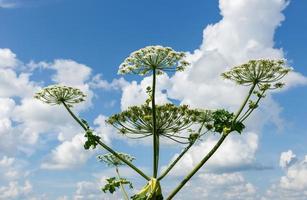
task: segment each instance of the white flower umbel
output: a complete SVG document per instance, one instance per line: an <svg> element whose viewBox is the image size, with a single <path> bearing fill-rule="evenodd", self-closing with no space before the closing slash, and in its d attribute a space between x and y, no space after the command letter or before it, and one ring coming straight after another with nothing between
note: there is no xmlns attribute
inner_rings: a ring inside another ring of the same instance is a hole
<svg viewBox="0 0 307 200"><path fill-rule="evenodd" d="M80 90L76 88L65 86L56 85L52 85L42 89L42 90L36 93L34 97L40 100L45 103L52 105L59 105L63 103L64 103L71 108L73 104L76 104L85 101L85 99L86 95Z"/></svg>
<svg viewBox="0 0 307 200"><path fill-rule="evenodd" d="M172 48L168 47L156 46L149 46L138 50L130 54L124 61L120 66L118 73L120 74L135 73L133 74L145 75L149 73L155 69L158 75L164 72L175 71L182 71L190 64L184 60L185 54L184 52L175 52Z"/></svg>
<svg viewBox="0 0 307 200"><path fill-rule="evenodd" d="M270 60L262 59L260 60L251 60L247 63L237 66L226 72L221 75L226 79L232 80L241 85L247 85L247 86L255 84L260 88L265 87L271 88L274 83L273 88L280 88L285 84L278 82L282 78L293 69L285 66L285 62L282 60Z"/></svg>

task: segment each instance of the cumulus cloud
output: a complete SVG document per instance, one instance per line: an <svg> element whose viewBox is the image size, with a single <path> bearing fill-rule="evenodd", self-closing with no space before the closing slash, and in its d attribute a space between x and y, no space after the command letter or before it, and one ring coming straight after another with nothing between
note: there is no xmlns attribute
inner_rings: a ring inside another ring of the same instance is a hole
<svg viewBox="0 0 307 200"><path fill-rule="evenodd" d="M1 114L0 119L1 133L0 148L5 152L9 152L16 153L20 151L27 153L31 153L35 148L34 144L38 142L39 135L43 133L53 132L57 131L59 134L59 139L70 139L77 133L76 130L79 130L77 125L73 123L68 114L64 112L63 108L57 107L56 106L52 107L45 105L33 98L34 93L40 89L41 82L30 81L30 78L33 72L29 73L22 72L23 68L19 67L22 62L19 61L14 53L8 49L0 49L0 88ZM87 93L89 97L88 103L86 103L77 107L77 112L86 109L91 103L92 92L90 91L89 86L85 82L88 78L90 72L90 68L70 60L56 60L51 68L55 72L53 77L54 81L58 81L60 83L70 83L70 85L76 84L84 89ZM67 73L67 77L73 77L76 79L64 82L64 73ZM75 75L78 70L85 73L79 77ZM45 63L44 67L48 67L49 65ZM71 66L72 70L68 70L69 66ZM57 115L54 114L56 111Z"/></svg>
<svg viewBox="0 0 307 200"><path fill-rule="evenodd" d="M233 135L229 136L224 143L210 159L202 170L214 172L223 171L235 171L248 169L252 168L256 169L260 167L255 162L255 153L258 147L258 138L257 134L253 133L247 133L243 136L239 135ZM205 142L201 142L201 143L191 148L189 152L183 157L170 173L170 175L177 176L182 176L187 174L202 159L212 148L217 142L218 138L214 136L210 136L204 139ZM178 156L176 154L173 159Z"/></svg>
<svg viewBox="0 0 307 200"><path fill-rule="evenodd" d="M44 169L57 170L68 169L81 166L83 164L93 155L95 151L89 150L84 150L84 144L86 140L83 133L75 135L71 140L65 140L53 150L46 160L40 167ZM94 120L95 132L105 143L110 144L111 142L111 138L113 138L117 135L113 127L112 127L105 122L107 118L106 116L100 115Z"/></svg>
<svg viewBox="0 0 307 200"><path fill-rule="evenodd" d="M89 79L91 72L91 68L85 65L76 62L72 60L57 59L52 63L51 63L49 67L55 70L56 74L52 76L52 80L57 83L59 83L65 85L70 85L74 86L83 85L84 82Z"/></svg>
<svg viewBox="0 0 307 200"><path fill-rule="evenodd" d="M51 153L50 158L47 159L49 160L45 162L40 166L44 169L64 169L71 168L79 166L87 161L88 158L92 155L92 151L85 151L83 146L85 142L85 139L83 134L77 134L70 140L72 141L65 141L55 148Z"/></svg>
<svg viewBox="0 0 307 200"><path fill-rule="evenodd" d="M31 81L31 76L36 73L36 69L48 70L52 71L50 81L54 83L76 87L87 93L87 101L74 107L76 114L89 108L92 104L93 93L91 82L94 80L102 82L105 80L98 78L92 78L91 68L85 65L72 60L64 59L57 59L52 62L34 62L24 65L18 60L16 55L10 49L0 49L0 133L0 146L1 152L13 155L21 152L31 154L41 146L37 145L41 134L50 134L52 138L57 138L61 143L51 153L47 158L51 158L50 163L44 163L42 167L52 169L67 168L70 164L72 167L85 162L91 154L84 151L83 146L84 139L82 134L77 134L82 131L78 124L70 117L63 107L59 106L49 106L33 98L34 93L42 88L43 82L35 81ZM105 118L101 115L94 123L100 131L105 132L101 136L105 141L110 143L107 127L103 122ZM110 83L112 90L125 84L125 79L118 79ZM77 153L73 155L68 153L68 158L62 158L61 155L72 149ZM31 72L23 72L29 68ZM97 87L102 86L97 83Z"/></svg>
<svg viewBox="0 0 307 200"><path fill-rule="evenodd" d="M0 174L2 175L0 178L1 181L17 181L20 179L26 178L29 174L29 171L28 171L24 169L25 167L22 160L19 160L14 157L3 156L0 160Z"/></svg>
<svg viewBox="0 0 307 200"><path fill-rule="evenodd" d="M264 199L281 200L302 200L307 198L307 155L301 160L296 159L295 155L290 149L289 151L281 153L280 160L280 166L285 170L285 175L280 178L278 182L273 184L268 190Z"/></svg>
<svg viewBox="0 0 307 200"><path fill-rule="evenodd" d="M293 150L289 150L286 152L282 152L280 156L280 160L279 163L280 167L285 168L289 167L290 166L297 161L296 156L292 151Z"/></svg>
<svg viewBox="0 0 307 200"><path fill-rule="evenodd" d="M5 200L9 199L11 200L15 200L27 198L30 193L32 190L32 186L30 182L28 181L24 181L26 182L22 185L17 182L10 182L9 185L0 187L0 199Z"/></svg>
<svg viewBox="0 0 307 200"><path fill-rule="evenodd" d="M217 199L238 200L252 200L257 198L257 192L256 194L257 188L253 184L245 180L244 176L240 173L226 173L218 174L211 173L207 174L200 174L186 187L179 193L176 199L180 200L189 199L193 200L204 199Z"/></svg>
<svg viewBox="0 0 307 200"><path fill-rule="evenodd" d="M15 54L9 49L0 49L0 68L12 68L16 66L18 62L18 60L16 58L16 54ZM2 3L0 0L0 8Z"/></svg>
<svg viewBox="0 0 307 200"><path fill-rule="evenodd" d="M98 74L93 77L91 82L90 83L91 87L94 88L98 88L106 90L118 90L126 86L128 83L125 79L121 77L122 78L117 79L113 79L112 82L108 82L108 81L103 79L101 74Z"/></svg>
<svg viewBox="0 0 307 200"><path fill-rule="evenodd" d="M105 181L106 177L102 177L102 178L96 181L81 181L77 183L77 188L73 199L76 200L93 200L100 199L107 200L118 199L122 199L122 197L120 193L116 192L113 194L107 194L103 193L98 189L101 188L106 183Z"/></svg>
<svg viewBox="0 0 307 200"><path fill-rule="evenodd" d="M25 168L24 161L17 159L14 157L3 156L0 160L0 175L1 173L0 179L1 183L2 183L0 187L0 199L3 200L9 199L14 200L28 198L32 191L32 185L29 180L27 180L29 173L29 171L25 170Z"/></svg>

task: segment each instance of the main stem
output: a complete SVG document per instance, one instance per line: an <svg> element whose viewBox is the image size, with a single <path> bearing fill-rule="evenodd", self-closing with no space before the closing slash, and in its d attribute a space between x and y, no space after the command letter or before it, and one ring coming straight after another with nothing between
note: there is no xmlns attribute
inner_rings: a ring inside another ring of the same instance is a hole
<svg viewBox="0 0 307 200"><path fill-rule="evenodd" d="M166 200L171 200L182 188L193 176L201 167L205 164L221 145L224 141L228 135L228 133L224 133L221 138L220 138L216 144L211 150L194 168L184 179L171 193L167 198ZM247 96L246 97L243 102L236 114L232 122L234 124L246 105L248 101L251 96L254 89L255 89L256 83L254 83L250 89Z"/></svg>
<svg viewBox="0 0 307 200"><path fill-rule="evenodd" d="M157 176L158 171L159 155L159 136L156 129L156 112L155 97L156 79L156 70L154 67L153 71L152 88L152 109L152 114L153 132L153 177L156 178Z"/></svg>
<svg viewBox="0 0 307 200"><path fill-rule="evenodd" d="M120 186L123 194L126 200L129 200L129 197L125 189L123 184L120 182ZM121 177L119 173L118 167L116 167L116 172L119 179L120 181L121 179Z"/></svg>
<svg viewBox="0 0 307 200"><path fill-rule="evenodd" d="M121 156L111 148L99 140L97 140L97 143L103 147L105 149L111 153L115 156L120 160L126 164L135 171L147 180L149 181L150 179L150 177L149 177L145 174L139 169L135 166L132 163ZM80 120L71 110L66 104L65 102L62 102L64 106L66 109L70 114L82 128L86 131L88 131L88 129Z"/></svg>

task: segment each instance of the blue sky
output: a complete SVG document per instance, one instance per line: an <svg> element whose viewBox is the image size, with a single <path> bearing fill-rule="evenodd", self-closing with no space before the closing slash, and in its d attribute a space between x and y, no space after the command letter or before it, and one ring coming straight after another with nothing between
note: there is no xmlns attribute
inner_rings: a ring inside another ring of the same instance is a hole
<svg viewBox="0 0 307 200"><path fill-rule="evenodd" d="M143 103L144 91L150 79L130 75L123 77L117 75L118 66L131 52L148 45L170 46L176 50L190 52L191 69L185 73L161 77L158 89L163 92L158 93L161 104L171 99L179 103L187 103L194 107L213 108L225 107L233 111L237 108L246 89L223 82L218 75L233 65L240 64L250 59L265 58L285 58L295 71L286 81L288 88L268 96L260 109L247 124L247 131L241 136L235 135L229 139L218 155L193 179L192 184L180 193L178 199L289 199L307 199L307 181L301 177L307 176L306 122L307 114L306 94L307 74L305 54L307 50L307 28L306 13L307 5L306 1L264 0L205 1L201 0L190 1L176 0L137 1L63 0L0 0L0 122L0 199L118 199L118 196L107 196L100 193L99 189L105 177L112 175L113 171L95 160L95 155L104 151L88 152L82 148L83 136L79 128L62 108L43 105L32 98L33 93L45 86L58 83L75 86L85 91L89 97L86 103L76 108L76 112L87 118L107 143L116 149L130 153L138 158L135 163L149 172L151 167L150 148L148 141L132 143L117 135L115 131L104 123L107 116L120 111L130 105ZM211 136L198 144L164 183L166 193L175 186L185 172L205 153L217 137ZM163 143L162 165L166 165L173 154L180 151L180 146ZM123 169L124 175L134 180L138 177L127 169ZM136 179L137 188L142 186L143 182ZM202 190L200 196L191 195ZM204 185L205 190L198 185Z"/></svg>

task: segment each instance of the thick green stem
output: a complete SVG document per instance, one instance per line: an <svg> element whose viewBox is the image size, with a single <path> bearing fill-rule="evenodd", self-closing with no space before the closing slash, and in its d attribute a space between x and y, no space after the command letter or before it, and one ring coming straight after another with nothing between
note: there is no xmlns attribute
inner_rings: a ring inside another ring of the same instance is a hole
<svg viewBox="0 0 307 200"><path fill-rule="evenodd" d="M125 200L129 200L129 197L125 189L123 184L121 182L120 184L121 190L125 199ZM119 173L118 167L116 167L116 172L119 179L120 181L121 179L121 177Z"/></svg>
<svg viewBox="0 0 307 200"><path fill-rule="evenodd" d="M97 140L97 143L103 147L105 149L111 153L119 159L126 164L135 171L147 180L149 181L150 179L150 177L149 177L145 174L139 169L135 166L129 161L124 158L117 153L111 148L99 140ZM63 104L64 106L70 114L80 125L85 131L88 131L88 129L80 120L71 110L65 103L64 101Z"/></svg>
<svg viewBox="0 0 307 200"><path fill-rule="evenodd" d="M171 200L179 191L193 176L207 161L216 151L220 146L223 142L227 136L227 134L223 134L222 136L217 143L211 150L197 165L183 180L171 193L166 199L167 200Z"/></svg>
<svg viewBox="0 0 307 200"><path fill-rule="evenodd" d="M182 188L193 176L208 160L216 151L218 149L229 134L227 133L223 133L222 137L220 138L216 144L211 150L194 168L184 179L171 193L167 198L166 200L171 200ZM232 122L233 123L235 123L237 119L240 115L246 105L252 94L252 93L256 86L256 82L255 84L253 84L248 93L242 104L236 114Z"/></svg>
<svg viewBox="0 0 307 200"><path fill-rule="evenodd" d="M190 143L181 153L168 167L158 178L159 181L163 179L169 172L177 163L190 148L194 143Z"/></svg>
<svg viewBox="0 0 307 200"><path fill-rule="evenodd" d="M155 98L156 80L156 71L154 67L153 71L152 88L152 98L151 96L152 104L152 114L153 132L153 177L156 178L157 176L158 171L159 155L159 136L156 129L156 111Z"/></svg>

